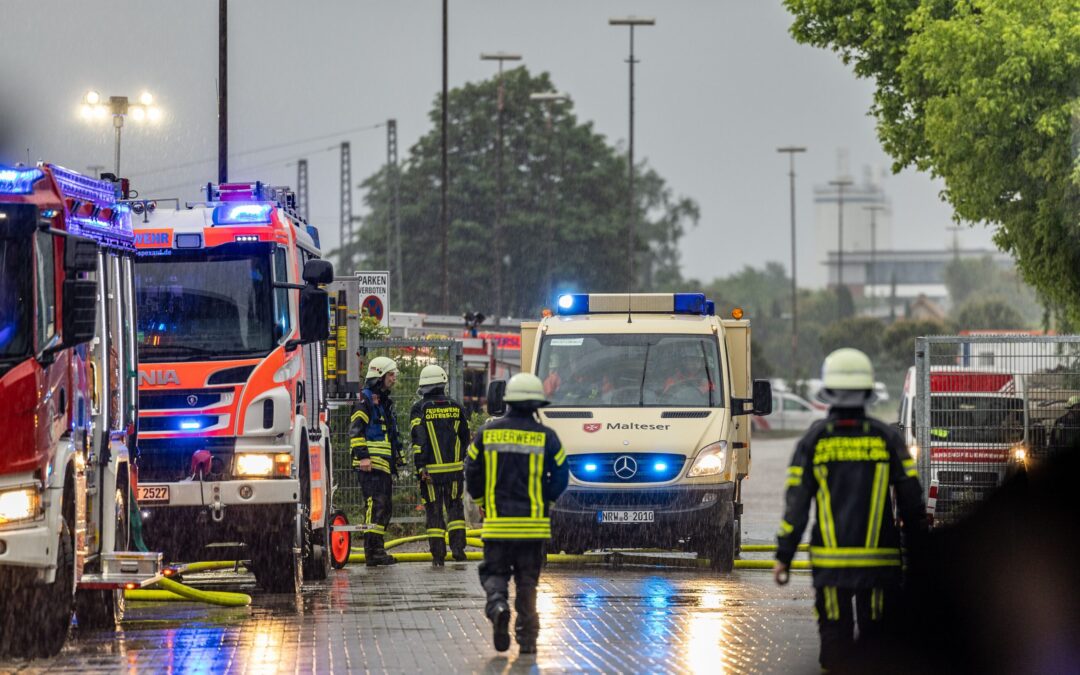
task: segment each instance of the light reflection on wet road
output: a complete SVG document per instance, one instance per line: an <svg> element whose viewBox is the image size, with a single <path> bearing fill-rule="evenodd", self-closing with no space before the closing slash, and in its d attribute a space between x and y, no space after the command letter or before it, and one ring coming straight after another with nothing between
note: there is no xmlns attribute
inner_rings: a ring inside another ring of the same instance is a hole
<svg viewBox="0 0 1080 675"><path fill-rule="evenodd" d="M440 571L418 563L370 570L356 565L334 573L329 581L305 587L302 597L256 595L251 608L216 608L187 603L131 603L122 630L74 632L68 646L58 658L34 662L0 662L0 672L84 673L95 672L167 673L382 672L535 672L548 671L635 672L816 672L817 633L811 613L809 576L799 575L785 589L776 588L767 572L739 571L728 577L703 571L632 567L619 569L547 567L537 599L542 623L538 655L518 657L515 646L503 657L493 651L474 563L451 563ZM745 541L769 541L780 513L780 491L792 441L755 442L754 478L746 484ZM252 578L227 572L212 576L211 587L256 593Z"/></svg>

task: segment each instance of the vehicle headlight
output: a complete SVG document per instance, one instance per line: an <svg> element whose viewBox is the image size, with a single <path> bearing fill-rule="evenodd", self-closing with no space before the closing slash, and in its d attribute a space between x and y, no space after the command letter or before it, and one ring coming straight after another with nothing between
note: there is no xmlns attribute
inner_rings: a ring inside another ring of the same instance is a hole
<svg viewBox="0 0 1080 675"><path fill-rule="evenodd" d="M0 524L35 518L39 514L40 504L40 497L39 490L32 486L27 486L0 492Z"/></svg>
<svg viewBox="0 0 1080 675"><path fill-rule="evenodd" d="M287 453L270 454L258 453L241 453L236 456L236 473L241 476L256 477L290 477L292 468L292 456Z"/></svg>
<svg viewBox="0 0 1080 675"><path fill-rule="evenodd" d="M723 472L729 463L730 455L727 441L719 441L700 450L689 472L687 477L701 477L717 475Z"/></svg>
<svg viewBox="0 0 1080 675"><path fill-rule="evenodd" d="M1023 445L1019 445L1012 448L1013 457L1016 462L1023 463L1026 459L1026 449Z"/></svg>

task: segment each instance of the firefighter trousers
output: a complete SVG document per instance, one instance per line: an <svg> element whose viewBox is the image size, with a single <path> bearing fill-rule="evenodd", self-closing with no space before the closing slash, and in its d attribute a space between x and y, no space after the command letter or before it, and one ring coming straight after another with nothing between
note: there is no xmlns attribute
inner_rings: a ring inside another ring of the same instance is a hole
<svg viewBox="0 0 1080 675"><path fill-rule="evenodd" d="M873 641L881 637L886 609L895 600L894 589L874 588L856 590L831 586L815 588L815 611L818 621L821 644L819 663L824 670L833 670L842 665L851 655L855 645L854 630L857 618L859 642Z"/></svg>
<svg viewBox="0 0 1080 675"><path fill-rule="evenodd" d="M365 510L366 522L374 527L370 530L364 533L364 548L367 559L371 561L371 556L385 554L384 543L384 536L391 519L392 509L392 488L393 484L391 475L381 471L374 470L366 472L358 471L359 482L365 502Z"/></svg>
<svg viewBox="0 0 1080 675"><path fill-rule="evenodd" d="M464 481L463 475L449 481L436 482L431 479L420 482L420 495L425 509L426 529L431 553L434 561L441 562L445 560L446 554L445 536L448 532L451 552L456 560L464 560L466 541L466 526L463 501Z"/></svg>
<svg viewBox="0 0 1080 675"><path fill-rule="evenodd" d="M509 580L513 575L515 586L515 634L518 644L535 644L539 630L539 619L536 607L537 586L544 557L544 543L540 541L513 541L485 540L484 545L484 559L479 568L480 581L487 595L486 614L490 620L494 620L495 610L499 603L508 603L509 591Z"/></svg>

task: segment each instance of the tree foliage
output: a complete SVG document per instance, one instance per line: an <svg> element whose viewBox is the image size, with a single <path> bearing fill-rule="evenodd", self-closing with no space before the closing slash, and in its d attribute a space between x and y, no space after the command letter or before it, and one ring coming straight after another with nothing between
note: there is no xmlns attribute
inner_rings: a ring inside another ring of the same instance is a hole
<svg viewBox="0 0 1080 675"><path fill-rule="evenodd" d="M858 349L864 352L872 360L876 360L881 352L882 342L882 337L885 327L881 320L871 317L850 317L827 325L821 334L820 339L822 350L826 354L840 348L847 347Z"/></svg>
<svg viewBox="0 0 1080 675"><path fill-rule="evenodd" d="M1019 312L1005 300L999 297L972 298L958 308L955 314L955 322L959 330L1001 330L1024 329L1029 327Z"/></svg>
<svg viewBox="0 0 1080 675"><path fill-rule="evenodd" d="M450 294L455 311L476 310L492 314L494 265L503 265L504 311L517 316L532 315L553 302L547 293L547 269L551 266L554 293L570 290L597 292L626 290L627 264L627 172L625 155L594 130L591 122L579 122L570 103L555 104L551 135L547 133L544 108L528 99L531 93L555 89L547 73L533 76L523 67L504 72L504 168L503 261L494 260L492 232L496 214L496 174L497 84L494 79L468 84L449 93L449 140ZM408 310L438 311L441 307L440 157L439 108L437 99L430 113L433 128L409 149L400 171L400 216L404 270L394 280L403 288ZM678 243L684 232L698 221L698 206L692 199L676 196L655 171L643 163L637 165L635 187L638 215L634 246L637 291L673 290L681 285ZM368 213L361 220L358 255L365 265L388 267L390 174L382 169L362 182ZM546 245L549 222L554 225L553 246Z"/></svg>
<svg viewBox="0 0 1080 675"><path fill-rule="evenodd" d="M947 334L949 330L944 323L936 321L925 320L904 320L896 321L887 327L884 331L881 338L882 354L885 366L898 370L905 370L914 363L915 337Z"/></svg>
<svg viewBox="0 0 1080 675"><path fill-rule="evenodd" d="M995 296L1004 300L1019 312L1025 324L1036 324L1042 320L1044 312L1032 288L1022 281L1014 269L1004 269L989 256L976 259L958 259L949 263L944 270L944 278L952 306L958 308L971 298Z"/></svg>
<svg viewBox="0 0 1080 675"><path fill-rule="evenodd" d="M858 76L876 81L873 109L881 142L894 159L894 170L912 166L945 179L944 198L953 206L957 220L994 225L997 245L1016 256L1022 274L1048 303L1075 318L1080 316L1080 198L1080 166L1077 162L1080 117L1080 0L783 0L795 19L791 31L798 41L835 50Z"/></svg>

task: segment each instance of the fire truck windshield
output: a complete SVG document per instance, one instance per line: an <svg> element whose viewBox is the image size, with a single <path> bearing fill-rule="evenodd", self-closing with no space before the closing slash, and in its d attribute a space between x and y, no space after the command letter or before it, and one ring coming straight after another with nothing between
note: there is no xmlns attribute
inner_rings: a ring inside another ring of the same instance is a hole
<svg viewBox="0 0 1080 675"><path fill-rule="evenodd" d="M169 256L140 258L136 266L139 360L149 362L242 358L265 355L274 347L279 336L275 333L270 252L266 245L232 244L208 250L175 251Z"/></svg>
<svg viewBox="0 0 1080 675"><path fill-rule="evenodd" d="M541 346L537 373L543 382L546 394L554 406L581 407L723 407L723 399L717 338L711 336L667 334L595 334L546 336Z"/></svg>
<svg viewBox="0 0 1080 675"><path fill-rule="evenodd" d="M31 275L27 275L27 261L31 259L30 250L30 237L9 238L0 236L0 368L5 368L9 361L29 353L31 332L28 317L32 302L30 293Z"/></svg>
<svg viewBox="0 0 1080 675"><path fill-rule="evenodd" d="M955 395L933 395L931 405L931 442L937 444L951 443L972 444L1011 444L1024 440L1024 403L1022 398L1003 396Z"/></svg>

